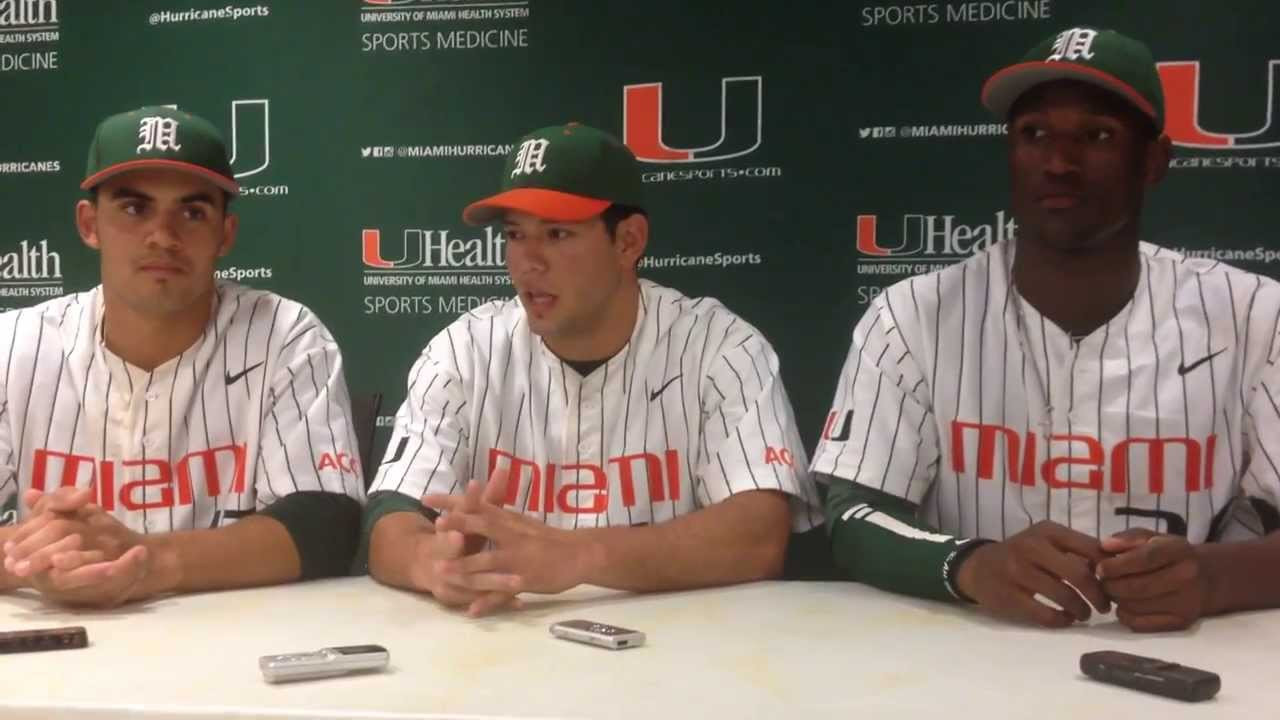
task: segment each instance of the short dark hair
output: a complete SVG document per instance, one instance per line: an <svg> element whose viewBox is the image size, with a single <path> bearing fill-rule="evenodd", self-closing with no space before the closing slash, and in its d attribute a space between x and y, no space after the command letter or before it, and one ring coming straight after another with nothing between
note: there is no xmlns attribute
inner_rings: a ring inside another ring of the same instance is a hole
<svg viewBox="0 0 1280 720"><path fill-rule="evenodd" d="M99 197L99 186L94 186L87 191L90 202L96 205ZM224 200L224 204L222 209L225 215L229 208L230 203L235 196L227 191L223 190L222 193Z"/></svg>
<svg viewBox="0 0 1280 720"><path fill-rule="evenodd" d="M647 218L647 211L638 207L614 203L607 207L601 214L601 218L605 225L608 234L611 238L616 234L616 230L619 223L635 214L639 214Z"/></svg>

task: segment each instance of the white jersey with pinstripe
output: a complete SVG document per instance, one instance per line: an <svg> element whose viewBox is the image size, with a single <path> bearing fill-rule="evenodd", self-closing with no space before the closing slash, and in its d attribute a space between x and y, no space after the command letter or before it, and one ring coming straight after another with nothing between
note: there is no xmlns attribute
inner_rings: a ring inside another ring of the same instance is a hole
<svg viewBox="0 0 1280 720"><path fill-rule="evenodd" d="M1015 243L1005 243L940 271L896 283L875 299L853 332L853 340L811 468L882 490L919 505L922 519L952 535L1002 539L1046 519L1098 537L1136 526L1185 535L1195 543L1222 534L1246 536L1260 532L1257 521L1271 515L1280 494L1280 370L1277 366L1280 283L1209 260L1194 259L1142 242L1140 249L1141 277L1132 301L1105 325L1078 341L1039 314L1012 286L1010 272Z"/></svg>
<svg viewBox="0 0 1280 720"><path fill-rule="evenodd" d="M496 468L510 473L503 505L562 528L622 526L661 522L723 500L735 493L759 489L778 490L791 496L794 528L807 530L822 520L775 352L760 332L711 298L694 299L642 279L639 311L633 335L624 349L584 377L552 353L530 329L518 298L490 303L464 315L434 337L410 371L407 396L396 417L395 430L370 492L395 491L417 498L426 493L460 493L468 480L486 478Z"/></svg>
<svg viewBox="0 0 1280 720"><path fill-rule="evenodd" d="M102 298L101 287L0 315L0 501L10 522L26 517L19 498L26 488L50 490L63 485L94 486L96 502L138 533L222 526L297 491L330 491L363 500L363 489L340 353L329 331L305 306L272 293L219 282L215 309L204 333L191 348L149 372L130 365L106 348L102 339Z"/></svg>

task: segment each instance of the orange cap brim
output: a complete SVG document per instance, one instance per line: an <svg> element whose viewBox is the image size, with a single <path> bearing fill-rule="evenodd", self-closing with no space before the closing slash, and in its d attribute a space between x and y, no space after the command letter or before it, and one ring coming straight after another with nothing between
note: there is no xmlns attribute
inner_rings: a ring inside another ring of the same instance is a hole
<svg viewBox="0 0 1280 720"><path fill-rule="evenodd" d="M1053 62L1025 62L1012 65L996 72L985 81L981 93L981 103L999 117L1007 118L1008 113L1018 98L1029 89L1044 82L1057 79L1074 79L1107 89L1122 96L1142 112L1153 119L1157 118L1156 108L1133 87L1115 76L1100 70L1071 63Z"/></svg>
<svg viewBox="0 0 1280 720"><path fill-rule="evenodd" d="M149 158L130 161L116 164L102 170L84 179L80 185L81 189L88 190L114 176L134 170L155 167L170 169L192 174L208 180L221 189L238 196L240 189L238 183L217 173L192 163L158 158Z"/></svg>
<svg viewBox="0 0 1280 720"><path fill-rule="evenodd" d="M474 202L465 208L462 215L464 222L473 225L483 225L494 221L507 211L516 211L528 213L544 220L566 222L576 222L586 220L601 213L613 203L609 201L540 188L517 188Z"/></svg>

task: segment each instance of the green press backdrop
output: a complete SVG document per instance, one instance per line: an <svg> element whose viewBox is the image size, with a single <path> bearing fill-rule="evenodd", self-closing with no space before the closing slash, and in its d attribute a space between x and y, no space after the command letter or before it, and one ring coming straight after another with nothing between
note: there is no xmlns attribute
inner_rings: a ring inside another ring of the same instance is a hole
<svg viewBox="0 0 1280 720"><path fill-rule="evenodd" d="M243 219L239 245L221 267L226 276L303 300L327 322L344 348L352 393L384 392L383 426L403 398L406 371L427 340L460 312L508 293L500 236L461 224L460 207L495 188L508 144L529 129L573 119L622 136L643 162L654 234L642 274L692 295L713 294L762 329L777 347L806 442L812 449L855 322L872 296L890 282L955 261L1018 232L1008 213L1003 128L981 109L977 94L986 76L1056 30L1088 23L1145 38L1161 65L1177 159L1167 181L1148 201L1145 238L1280 276L1280 95L1280 4L1270 0L1017 0L919 3L522 0L492 2L461 0L0 0L0 308L22 307L96 283L96 256L81 245L71 220L89 137L98 118L145 104L174 104L213 120L234 147L234 168L247 192L233 206Z"/></svg>

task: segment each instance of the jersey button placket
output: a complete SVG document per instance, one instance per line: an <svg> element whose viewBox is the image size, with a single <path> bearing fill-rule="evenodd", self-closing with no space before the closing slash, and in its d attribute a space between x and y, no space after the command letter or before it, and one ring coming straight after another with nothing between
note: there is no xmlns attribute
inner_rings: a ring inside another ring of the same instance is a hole
<svg viewBox="0 0 1280 720"><path fill-rule="evenodd" d="M1096 358L1096 349L1089 349L1091 339L1087 337L1078 342L1073 343L1073 355L1070 367L1071 378L1064 391L1067 395L1067 408L1069 421L1074 429L1081 424L1086 414L1086 403L1076 402L1078 398L1087 397L1085 390L1087 379L1091 374L1090 369L1091 362L1090 358Z"/></svg>
<svg viewBox="0 0 1280 720"><path fill-rule="evenodd" d="M602 382L601 373L594 373L588 378L582 380L579 386L579 390L582 394L580 406L581 411L576 418L577 425L575 437L578 441L578 454L580 459L584 461L592 460L599 450L599 445L600 387Z"/></svg>
<svg viewBox="0 0 1280 720"><path fill-rule="evenodd" d="M571 418L570 436L566 439L566 443L575 442L575 451L573 455L575 464L590 465L597 462L598 441L592 430L592 419L598 414L595 405L598 394L599 373L592 373L591 377L578 379L571 383L570 398L573 403L568 414ZM590 475L581 469L573 473L564 475L563 483L578 485L589 482ZM590 505L590 490L584 493L580 488L574 491L571 501L575 507ZM594 525L589 515L575 514L572 526L577 527Z"/></svg>

